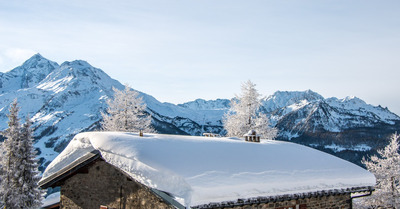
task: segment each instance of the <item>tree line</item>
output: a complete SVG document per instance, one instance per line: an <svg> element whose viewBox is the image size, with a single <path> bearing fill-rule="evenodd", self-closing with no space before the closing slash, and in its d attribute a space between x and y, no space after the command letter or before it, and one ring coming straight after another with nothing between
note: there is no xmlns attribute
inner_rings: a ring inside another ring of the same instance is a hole
<svg viewBox="0 0 400 209"><path fill-rule="evenodd" d="M255 87L256 85L249 80L241 85L241 93L231 100L231 106L229 110L223 117L223 124L228 136L233 137L242 137L251 130L253 130L264 139L274 139L277 135L277 129L271 126L267 115L261 111L261 102L260 95ZM101 124L104 131L114 131L137 132L141 131L146 132L156 132L151 122L151 116L146 111L146 105L143 101L142 97L139 96L138 92L133 90L127 85L125 85L125 90L119 90L113 87L114 97L106 101L108 106L106 112L102 113L103 120Z"/></svg>

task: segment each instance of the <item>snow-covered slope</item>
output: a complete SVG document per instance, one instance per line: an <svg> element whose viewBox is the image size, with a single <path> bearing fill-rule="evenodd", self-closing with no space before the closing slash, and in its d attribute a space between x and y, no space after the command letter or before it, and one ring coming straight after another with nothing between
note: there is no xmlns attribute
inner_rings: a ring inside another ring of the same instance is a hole
<svg viewBox="0 0 400 209"><path fill-rule="evenodd" d="M99 111L104 108L104 101L111 92L111 86L123 87L120 83L112 79L102 71L89 65L87 62L83 61L66 62L59 66L37 54L27 61L21 66L5 74L4 77L11 78L10 74L14 74L22 69L24 72L22 76L31 75L29 84L15 89L15 86L3 86L3 92L0 96L0 119L1 117L0 130L5 129L7 120L6 116L10 102L16 97L21 108L20 117L30 116L34 122L36 145L39 151L42 162L47 161L51 161L65 146L74 135L85 130L87 130L94 126L100 119ZM18 80L17 77L13 77L14 81ZM38 77L32 77L38 73Z"/></svg>
<svg viewBox="0 0 400 209"><path fill-rule="evenodd" d="M278 139L283 140L290 140L328 152L358 164L361 164L362 157L368 155L375 154L377 149L384 147L387 143L388 136L400 130L400 117L381 106L373 106L356 97L347 97L343 99L331 98L326 99L311 90L300 92L277 92L273 95L269 96L263 103L264 108L270 117L271 123L279 129L279 134Z"/></svg>
<svg viewBox="0 0 400 209"><path fill-rule="evenodd" d="M298 143L317 148L353 162L360 165L362 157L375 154L377 149L384 147L387 143L388 136L400 130L400 117L381 106L373 106L356 97L347 97L343 99L331 98L326 99L317 93L310 90L305 91L279 91L268 97L262 101L262 109L269 117L272 125L278 128L278 140L291 140ZM214 104L218 101L211 101L198 100L183 104L184 107L199 111L214 108L223 116L223 106L226 110L230 107L224 102Z"/></svg>
<svg viewBox="0 0 400 209"><path fill-rule="evenodd" d="M333 156L308 147L292 143L279 141L265 141L261 143L251 143L236 139L228 138L210 138L206 137L147 134L141 137L134 133L92 132L78 134L68 146L48 167L43 175L43 182L61 169L93 150L98 150L105 161L121 169L133 178L145 185L171 194L179 199L183 199L186 206L194 206L213 202L232 201L242 198L291 194L358 187L375 186L375 180L374 175L358 166Z"/></svg>
<svg viewBox="0 0 400 209"><path fill-rule="evenodd" d="M347 129L362 127L372 127L378 124L386 124L393 125L400 120L400 117L386 109L379 106L374 106L367 104L359 98L353 97L348 97L344 99L331 98L325 99L320 95L310 90L302 92L277 92L273 95L268 97L263 103L264 108L270 116L272 124L277 125L281 130L281 136L287 135L289 137L297 136L307 132L325 131L332 132L340 132Z"/></svg>
<svg viewBox="0 0 400 209"><path fill-rule="evenodd" d="M50 73L55 69L60 66L56 63L43 58L40 54L36 54L30 59L23 63L23 65L14 69L9 72L5 73L0 73L0 93L32 87L40 82Z"/></svg>
<svg viewBox="0 0 400 209"><path fill-rule="evenodd" d="M44 165L53 159L62 150L75 134L85 131L98 129L101 118L100 112L106 108L105 101L113 95L112 86L122 89L123 85L110 77L101 70L92 66L87 62L80 60L58 64L36 54L20 66L6 73L0 73L0 130L6 129L7 121L6 115L10 104L17 97L21 108L20 117L30 116L34 121L36 144ZM330 98L326 99L317 93L310 90L301 92L287 92L279 91L262 101L263 109L271 119L272 124L279 128L280 132L279 140L299 139L299 143L315 146L330 147L341 146L347 149L351 146L364 145L373 149L380 144L375 142L383 139L389 134L399 129L400 118L385 108L370 105L355 97L349 97L344 99ZM222 117L229 108L229 99L220 99L207 101L200 99L182 104L176 105L169 103L162 103L153 97L144 93L140 93L154 119L154 124L159 133L200 135L204 132L210 132L224 134L222 123ZM360 138L364 138L368 140L362 144L354 141ZM327 139L323 144L320 139ZM306 141L311 137L312 141Z"/></svg>
<svg viewBox="0 0 400 209"><path fill-rule="evenodd" d="M181 104L177 105L179 106L195 110L222 110L224 111L230 107L230 100L226 99L208 100L208 101L201 99L197 99L194 101L188 102Z"/></svg>
<svg viewBox="0 0 400 209"><path fill-rule="evenodd" d="M290 138L301 134L305 132L326 131L331 132L340 132L347 129L363 127L372 127L378 124L384 124L393 125L400 120L399 116L380 106L373 106L356 97L347 97L343 99L331 98L326 99L317 93L310 90L304 91L278 91L273 94L262 101L262 110L269 115L272 125L280 127L281 132L281 136ZM225 99L212 100L208 101L199 99L194 101L181 104L179 106L198 111L219 111L218 117L222 116L225 111L229 109L230 101Z"/></svg>
<svg viewBox="0 0 400 209"><path fill-rule="evenodd" d="M269 96L263 101L263 105L267 113L268 112L272 112L282 108L287 108L288 110L289 111L296 110L301 107L306 103L309 102L321 101L325 99L320 95L310 90L308 90L303 92L295 91L278 91L273 94L274 95Z"/></svg>
<svg viewBox="0 0 400 209"><path fill-rule="evenodd" d="M277 126L280 130L280 137L288 139L301 135L306 132L316 132L320 131L333 132L337 133L348 129L364 127L373 127L379 124L393 125L400 120L399 116L380 106L373 106L366 103L362 100L356 97L347 97L343 99L331 98L326 99L317 93L310 90L305 91L278 91L261 102L263 111L269 115L272 125ZM199 99L194 101L181 104L179 106L192 109L199 112L207 110L210 114L213 111L217 112L219 119L229 108L229 100L222 100L222 99L207 101ZM200 122L198 119L196 122Z"/></svg>
<svg viewBox="0 0 400 209"><path fill-rule="evenodd" d="M106 108L105 101L113 95L112 87L123 89L123 85L110 77L101 70L92 66L85 61L79 60L64 63L60 65L44 58L40 54L36 54L22 65L6 73L0 75L0 130L6 129L7 121L6 115L10 104L16 97L21 108L20 117L23 118L29 115L34 123L36 143L43 164L50 161L67 145L74 135L83 131L98 129L98 124L101 119L100 112ZM148 107L148 111L154 115L155 122L163 132L172 133L201 134L201 130L210 131L220 131L221 127L220 119L224 111L204 110L198 111L168 103L161 103L151 96L140 92Z"/></svg>

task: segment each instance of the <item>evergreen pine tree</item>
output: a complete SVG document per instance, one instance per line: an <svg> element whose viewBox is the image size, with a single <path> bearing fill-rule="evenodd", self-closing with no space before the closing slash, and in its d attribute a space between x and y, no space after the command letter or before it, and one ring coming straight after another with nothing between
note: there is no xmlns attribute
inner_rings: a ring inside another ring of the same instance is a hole
<svg viewBox="0 0 400 209"><path fill-rule="evenodd" d="M127 85L125 85L125 89L121 91L113 87L114 93L114 98L107 100L108 108L106 113L101 113L103 118L102 126L103 130L108 131L138 132L140 131L147 132L155 132L151 125L151 117L145 113L146 105L143 101L139 96L138 92L133 90Z"/></svg>
<svg viewBox="0 0 400 209"><path fill-rule="evenodd" d="M41 178L39 174L38 167L38 160L34 157L36 157L36 151L33 145L33 138L30 120L28 116L22 130L22 139L20 146L20 150L22 153L20 160L20 168L23 168L23 171L21 177L22 184L20 196L21 208L37 208L41 206L41 200L43 192L39 189L38 184Z"/></svg>
<svg viewBox="0 0 400 209"><path fill-rule="evenodd" d="M3 175L4 175L2 163L3 163L4 156L4 152L2 147L3 145L3 143L0 143L0 208L3 208L4 207L3 198L2 199L3 195L3 191L2 187ZM1 133L0 131L0 135L2 135Z"/></svg>
<svg viewBox="0 0 400 209"><path fill-rule="evenodd" d="M8 124L8 128L1 134L6 138L2 145L3 147L3 156L1 160L2 162L2 180L0 184L0 194L3 207L10 208L17 208L17 202L15 197L19 195L18 191L14 188L18 183L18 179L14 177L14 172L18 167L18 156L17 149L19 142L21 138L20 127L18 116L19 109L17 105L17 101L15 99L9 110L9 114L7 116L9 120Z"/></svg>
<svg viewBox="0 0 400 209"><path fill-rule="evenodd" d="M40 178L38 175L37 162L35 159L35 154L32 141L32 135L29 122L22 127L20 125L18 117L19 108L17 105L17 100L14 100L9 110L8 119L9 119L8 128L1 134L6 138L2 145L3 149L3 155L1 160L2 170L0 188L0 193L2 208L38 208L41 204L41 192L38 188L38 182Z"/></svg>
<svg viewBox="0 0 400 209"><path fill-rule="evenodd" d="M228 137L229 136L241 137L245 134L250 130L254 130L265 139L275 139L277 132L277 128L271 128L269 122L268 118L265 114L260 111L261 102L259 98L261 96L258 92L255 87L256 85L249 80L242 84L241 90L241 94L236 96L236 98L231 101L231 107L229 111L225 114L223 119L224 127L227 132Z"/></svg>
<svg viewBox="0 0 400 209"><path fill-rule="evenodd" d="M254 128L252 128L258 132L256 133L260 135L265 139L271 139L271 140L276 138L278 132L277 128L274 128L270 127L269 119L268 118L266 114L258 112L258 117L254 119Z"/></svg>

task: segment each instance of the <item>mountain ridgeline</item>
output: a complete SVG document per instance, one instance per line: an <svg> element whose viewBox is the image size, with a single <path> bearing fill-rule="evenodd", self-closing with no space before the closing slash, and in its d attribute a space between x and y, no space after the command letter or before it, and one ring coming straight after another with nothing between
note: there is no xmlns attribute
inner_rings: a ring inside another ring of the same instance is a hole
<svg viewBox="0 0 400 209"><path fill-rule="evenodd" d="M20 117L30 116L33 121L35 144L42 163L42 169L48 165L77 133L100 129L101 114L106 108L105 101L113 95L112 86L122 90L124 85L110 77L100 69L94 67L85 61L80 60L58 64L43 57L38 53L20 66L6 73L0 73L0 130L4 130L7 126L7 112L10 104L16 97L21 108ZM333 154L360 165L361 157L375 153L377 149L386 146L389 135L400 130L400 117L385 108L370 105L356 97L348 97L343 99L331 98L325 98L310 90L299 92L276 92L262 101L262 109L269 117L272 125L279 129L278 140L291 141L313 147ZM200 135L204 132L210 132L224 134L222 123L223 114L229 109L230 99L220 99L208 101L200 99L182 104L161 103L153 97L144 93L139 92L147 106L148 113L152 115L154 128L160 133L176 134Z"/></svg>

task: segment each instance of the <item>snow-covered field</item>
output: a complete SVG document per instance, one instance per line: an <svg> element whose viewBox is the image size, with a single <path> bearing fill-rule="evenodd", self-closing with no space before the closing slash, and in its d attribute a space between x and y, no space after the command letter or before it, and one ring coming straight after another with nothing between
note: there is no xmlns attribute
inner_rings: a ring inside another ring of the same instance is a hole
<svg viewBox="0 0 400 209"><path fill-rule="evenodd" d="M328 154L297 144L279 141L264 141L260 143L252 143L243 141L236 138L212 138L189 136L150 134L140 137L134 133L98 132L79 133L67 147L47 168L43 175L43 179L47 178L62 168L83 156L90 151L99 150L105 161L123 170L136 180L152 188L168 192L187 206L206 204L211 202L232 201L242 198L290 194L323 190L338 189L375 185L375 176L362 168L351 163Z"/></svg>

